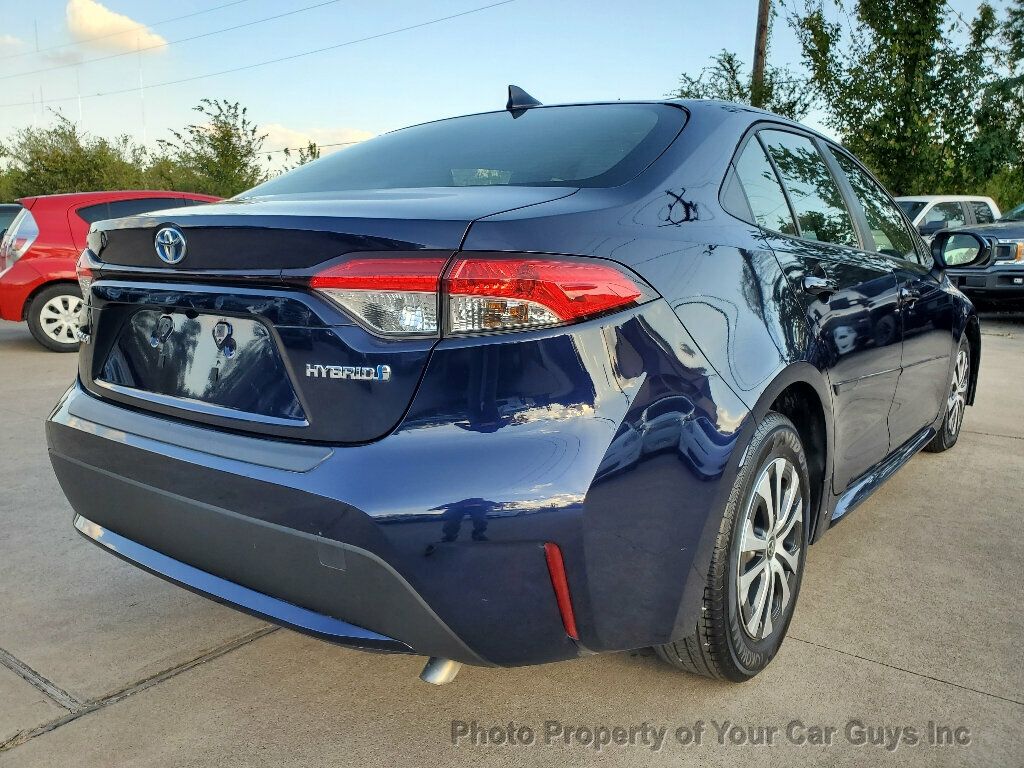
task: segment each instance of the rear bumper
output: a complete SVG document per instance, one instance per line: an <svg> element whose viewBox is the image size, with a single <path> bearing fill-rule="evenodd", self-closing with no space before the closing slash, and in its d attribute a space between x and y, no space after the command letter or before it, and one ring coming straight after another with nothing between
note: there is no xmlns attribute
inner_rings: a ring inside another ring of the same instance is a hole
<svg viewBox="0 0 1024 768"><path fill-rule="evenodd" d="M993 265L979 270L947 270L948 277L960 290L968 295L977 295L1015 297L1024 297L1024 267L1018 266L1012 266L1002 267Z"/></svg>
<svg viewBox="0 0 1024 768"><path fill-rule="evenodd" d="M120 558L171 582L209 598L287 627L339 644L371 651L403 653L412 653L412 649L399 641L329 616L311 611L262 593L257 592L175 560L102 527L77 514L73 524L83 536Z"/></svg>
<svg viewBox="0 0 1024 768"><path fill-rule="evenodd" d="M32 291L44 282L43 276L31 266L31 259L22 258L0 275L0 319L19 322L24 319L25 304Z"/></svg>
<svg viewBox="0 0 1024 768"><path fill-rule="evenodd" d="M412 405L398 429L384 439L358 446L330 446L233 433L162 417L96 398L76 383L58 404L46 425L53 470L75 511L119 546L118 554L193 590L307 632L313 619L336 627L327 640L367 648L367 632L386 647L480 665L516 666L573 658L584 653L641 647L688 635L697 621L711 550L742 452L735 449L753 427L747 410L698 353L668 306L657 301L630 314L508 338L447 340L436 347ZM679 435L642 452L645 409L666 396L690 403L679 411ZM544 543L554 542L562 551L580 641L568 637L548 572ZM293 620L299 608L306 624Z"/></svg>

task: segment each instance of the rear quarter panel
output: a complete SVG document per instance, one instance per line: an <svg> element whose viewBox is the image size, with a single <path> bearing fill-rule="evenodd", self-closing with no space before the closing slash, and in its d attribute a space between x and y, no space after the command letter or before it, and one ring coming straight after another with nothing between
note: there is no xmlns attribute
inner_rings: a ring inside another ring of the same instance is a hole
<svg viewBox="0 0 1024 768"><path fill-rule="evenodd" d="M472 224L463 250L514 250L585 255L614 260L637 272L665 298L680 326L666 337L677 355L688 348L702 360L703 383L716 414L721 435L723 418L734 418L729 437L736 443L724 472L706 480L709 495L690 486L691 478L658 471L655 460L639 466L634 477L607 484L595 483L587 502L595 511L586 528L615 533L618 546L636 539L622 531L632 525L649 538L667 537L665 551L652 554L652 545L631 547L634 557L619 558L615 586L592 575L591 591L623 606L617 627L638 626L644 608L677 600L678 612L674 638L692 631L722 511L752 427L786 385L800 380L813 386L830 414L828 386L806 325L805 312L759 230L724 213L717 197L731 157L746 128L764 114L729 105L695 108L681 136L647 171L630 183L614 189L583 189L572 196L534 209L489 217ZM681 546L693 548L689 575L678 572L681 562L670 555L673 525L700 532ZM673 585L689 584L698 593L669 596L664 577L639 578L648 568L674 574ZM686 389L678 379L663 391L647 389L645 405ZM589 533L586 550L591 558L598 553L601 533ZM698 521L681 499L698 500L705 515ZM608 629L601 638L611 646L626 639ZM647 589L644 595L631 592L633 578ZM611 546L601 553L611 558Z"/></svg>

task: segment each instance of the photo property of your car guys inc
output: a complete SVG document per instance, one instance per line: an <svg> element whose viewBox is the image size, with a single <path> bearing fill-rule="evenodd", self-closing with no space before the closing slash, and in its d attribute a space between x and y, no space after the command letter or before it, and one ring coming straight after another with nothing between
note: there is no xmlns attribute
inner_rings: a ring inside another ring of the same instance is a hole
<svg viewBox="0 0 1024 768"><path fill-rule="evenodd" d="M731 1L686 32L681 9L661 0L574 10L523 0L427 7L397 0L391 14L329 2L273 8L262 0L206 5L55 0L11 15L12 32L0 36L0 81L0 409L6 423L0 586L8 609L0 636L0 761L14 765L507 763L615 760L641 764L662 752L688 762L730 764L750 750L780 764L862 764L865 754L929 765L1021 765L1024 618L1014 606L1024 582L1017 518L1024 485L1024 345L1024 3L924 2L895 16L887 3ZM565 57L626 48L633 64L602 62L583 74L521 54L560 45ZM521 30L471 70L436 53L500 30ZM733 52L717 28L748 29L752 51ZM322 99L329 71L343 100ZM359 63L366 82L338 75Z"/></svg>

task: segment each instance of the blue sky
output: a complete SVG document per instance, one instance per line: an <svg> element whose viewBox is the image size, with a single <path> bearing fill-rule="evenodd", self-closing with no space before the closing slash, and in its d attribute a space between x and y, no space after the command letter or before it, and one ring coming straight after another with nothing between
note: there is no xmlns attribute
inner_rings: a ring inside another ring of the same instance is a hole
<svg viewBox="0 0 1024 768"><path fill-rule="evenodd" d="M518 83L544 102L660 97L672 89L684 69L695 73L722 47L737 51L749 62L757 0L518 0L453 19L281 63L165 87L154 84L193 77L372 36L488 5L496 0L341 0L263 23L186 42L176 41L316 5L326 0L245 0L185 19L163 23L167 19L226 5L232 0L39 0L31 4L5 0L0 7L0 138L19 127L49 121L49 110L56 108L94 134L126 133L149 144L194 120L190 108L202 97L239 100L269 133L266 150L296 145L309 137L323 144L357 139L405 125L450 115L503 107L506 83ZM772 62L798 64L799 55L792 35L780 19L773 32ZM969 0L951 0L951 5L970 19L978 4ZM96 92L127 89L131 92L92 98Z"/></svg>

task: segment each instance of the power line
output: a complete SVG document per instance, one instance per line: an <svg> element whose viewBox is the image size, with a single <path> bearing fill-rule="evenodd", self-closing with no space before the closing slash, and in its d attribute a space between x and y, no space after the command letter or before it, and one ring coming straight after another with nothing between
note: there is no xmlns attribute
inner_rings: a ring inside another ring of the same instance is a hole
<svg viewBox="0 0 1024 768"><path fill-rule="evenodd" d="M172 45L196 40L244 28L279 19L340 2L340 0L326 0L319 3L256 20L171 41L167 41L138 49L117 53L76 62L70 62L36 70L4 75L0 75L0 80L39 74L61 69L108 60L156 49L168 47Z"/></svg>
<svg viewBox="0 0 1024 768"><path fill-rule="evenodd" d="M146 89L160 88L253 69L274 64L286 62L329 51L433 25L512 3L517 0L501 0L489 4L446 16L364 37L350 40L337 44L251 64L204 74L146 85ZM138 87L127 88L78 96L74 96L14 103L0 104L0 109L58 103L132 93L137 91Z"/></svg>
<svg viewBox="0 0 1024 768"><path fill-rule="evenodd" d="M944 2L945 7L959 20L959 24L970 34L972 31L972 27L964 18L961 13L957 10L948 2Z"/></svg>
<svg viewBox="0 0 1024 768"><path fill-rule="evenodd" d="M357 144L362 142L356 141L351 141L330 143L322 144L314 141L313 144L319 149L343 146L347 146ZM283 148L271 150L263 150L258 154L265 155L303 150L308 149L308 146L298 147Z"/></svg>
<svg viewBox="0 0 1024 768"><path fill-rule="evenodd" d="M118 36L132 33L135 30L122 30L70 43L61 44L22 52L0 56L0 60L15 58L81 45ZM251 0L233 0L233 1L183 15L166 19L145 25L150 28L212 12L217 10L253 1Z"/></svg>

